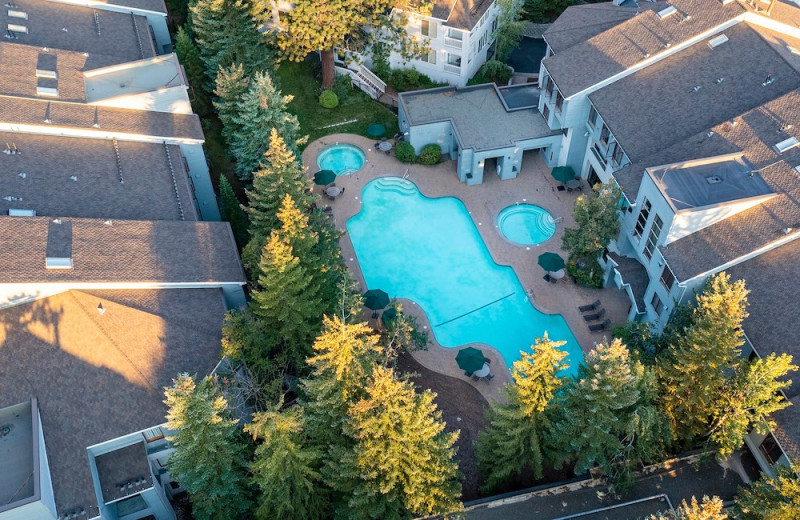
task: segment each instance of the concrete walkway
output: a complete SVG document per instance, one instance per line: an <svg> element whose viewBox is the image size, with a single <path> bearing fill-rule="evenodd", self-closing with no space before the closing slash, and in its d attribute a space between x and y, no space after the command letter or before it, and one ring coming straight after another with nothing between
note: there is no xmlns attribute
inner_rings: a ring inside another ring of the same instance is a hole
<svg viewBox="0 0 800 520"><path fill-rule="evenodd" d="M346 191L334 201L321 199L323 204L330 205L337 228L346 231L340 243L343 256L353 275L364 288L364 281L345 225L346 221L361 210L361 193L365 185L377 177L407 175L424 196L431 197L455 196L464 203L496 263L512 267L536 308L545 313L562 314L585 354L611 333L590 333L577 307L600 299L613 326L625 324L630 303L626 295L614 288L601 290L581 287L566 279L554 284L542 280L544 273L537 263L538 255L548 250L567 256L560 248L564 228L573 226L572 209L579 192L559 192L550 172L536 152L526 152L520 174L516 179L503 181L488 173L482 185L469 187L458 181L455 170L457 162L448 160L436 166L410 165L400 163L394 157L374 149L375 141L351 134L333 134L311 143L303 153L302 158L310 176L318 170L316 159L321 150L331 145L345 143L356 145L366 153L367 163L353 175L337 177L336 185ZM495 225L500 210L517 203L536 204L551 213L558 223L554 237L537 246L523 247L512 243L501 236ZM440 347L431 332L429 350L414 353L415 359L431 370L467 380L454 361L456 349ZM492 346L476 345L490 359L494 380L471 382L489 401L501 398L500 389L511 380L509 371L501 355ZM428 319L413 301L401 300L405 312L416 317L421 327L430 332Z"/></svg>

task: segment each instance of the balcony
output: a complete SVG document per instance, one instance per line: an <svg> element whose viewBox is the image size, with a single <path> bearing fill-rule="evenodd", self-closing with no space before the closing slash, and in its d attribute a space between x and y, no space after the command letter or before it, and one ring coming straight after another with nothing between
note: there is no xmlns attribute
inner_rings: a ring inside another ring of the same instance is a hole
<svg viewBox="0 0 800 520"><path fill-rule="evenodd" d="M444 43L445 47L454 49L461 50L463 45L463 40L449 37L444 37Z"/></svg>
<svg viewBox="0 0 800 520"><path fill-rule="evenodd" d="M461 73L461 67L457 65L445 64L444 65L444 71L458 75L462 74Z"/></svg>

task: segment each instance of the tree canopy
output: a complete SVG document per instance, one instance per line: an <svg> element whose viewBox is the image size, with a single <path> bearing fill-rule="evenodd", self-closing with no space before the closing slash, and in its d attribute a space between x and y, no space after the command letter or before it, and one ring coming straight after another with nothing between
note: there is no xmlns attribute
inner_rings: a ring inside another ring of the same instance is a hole
<svg viewBox="0 0 800 520"><path fill-rule="evenodd" d="M776 468L776 474L773 478L762 473L762 477L748 488L740 488L739 494L736 499L737 508L744 520L792 520L800 518L800 480L792 468L781 465Z"/></svg>

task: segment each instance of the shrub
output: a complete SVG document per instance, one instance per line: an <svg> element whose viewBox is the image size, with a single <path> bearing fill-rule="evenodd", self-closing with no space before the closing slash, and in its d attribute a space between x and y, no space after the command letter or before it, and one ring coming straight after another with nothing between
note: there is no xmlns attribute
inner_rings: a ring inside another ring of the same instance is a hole
<svg viewBox="0 0 800 520"><path fill-rule="evenodd" d="M411 68L402 70L404 79L408 85L416 86L420 85L421 73L416 70L417 69Z"/></svg>
<svg viewBox="0 0 800 520"><path fill-rule="evenodd" d="M319 104L324 108L331 109L336 107L339 103L338 97L334 91L330 90L324 90L319 97Z"/></svg>
<svg viewBox="0 0 800 520"><path fill-rule="evenodd" d="M441 159L442 153L441 147L437 144L428 144L422 148L419 158L419 163L426 165L434 165L439 163Z"/></svg>
<svg viewBox="0 0 800 520"><path fill-rule="evenodd" d="M490 60L483 64L474 77L468 81L468 85L475 85L490 82L492 82L500 86L507 85L513 73L510 67L499 61L495 60Z"/></svg>
<svg viewBox="0 0 800 520"><path fill-rule="evenodd" d="M349 99L353 94L353 89L350 77L344 74L335 76L334 84L331 89L338 99L339 105L347 105Z"/></svg>
<svg viewBox="0 0 800 520"><path fill-rule="evenodd" d="M406 163L413 163L416 156L414 147L409 143L405 141L401 141L396 145L395 150L395 157L400 161Z"/></svg>
<svg viewBox="0 0 800 520"><path fill-rule="evenodd" d="M570 258L566 266L567 273L579 284L591 287L600 288L603 286L603 271L596 258L590 258L578 259Z"/></svg>

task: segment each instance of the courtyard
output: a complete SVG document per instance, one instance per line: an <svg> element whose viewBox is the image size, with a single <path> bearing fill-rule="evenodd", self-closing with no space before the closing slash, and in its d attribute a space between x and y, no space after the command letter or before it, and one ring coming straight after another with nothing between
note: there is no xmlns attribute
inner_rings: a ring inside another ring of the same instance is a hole
<svg viewBox="0 0 800 520"><path fill-rule="evenodd" d="M545 251L555 252L567 259L560 247L564 229L573 225L572 208L581 191L558 191L558 183L550 176L550 170L536 152L527 152L517 179L503 180L488 174L480 186L468 186L458 181L455 161L445 161L435 166L400 163L394 156L375 149L376 141L350 134L333 134L310 143L303 153L303 162L311 175L317 170L317 157L323 149L336 144L351 144L359 147L366 155L366 164L354 174L336 177L336 186L345 191L334 200L323 199L338 229L345 230L347 221L362 210L361 193L365 186L374 179L387 176L404 177L415 184L422 195L429 198L456 197L463 203L495 263L512 268L535 308L543 313L562 315L585 355L605 337L610 337L611 329L601 332L590 332L578 307L599 300L613 326L625 324L630 303L626 295L615 289L596 289L581 287L566 279L551 284L543 279L544 271L537 264L537 256ZM413 301L398 299L405 312L416 317L420 327L429 332L428 350L413 352L414 359L427 369L463 380L472 385L489 401L500 399L502 386L511 381L509 366L497 350L487 344L468 344L479 349L491 360L492 380L473 381L465 376L454 360L457 349L441 347L433 335L428 317ZM519 246L501 236L496 226L498 214L505 208L520 203L534 204L548 211L556 221L556 232L550 239L536 246ZM351 272L365 291L367 287L350 238L346 232L340 243L343 256ZM391 234L385 229L374 232ZM322 186L314 189L321 192Z"/></svg>

